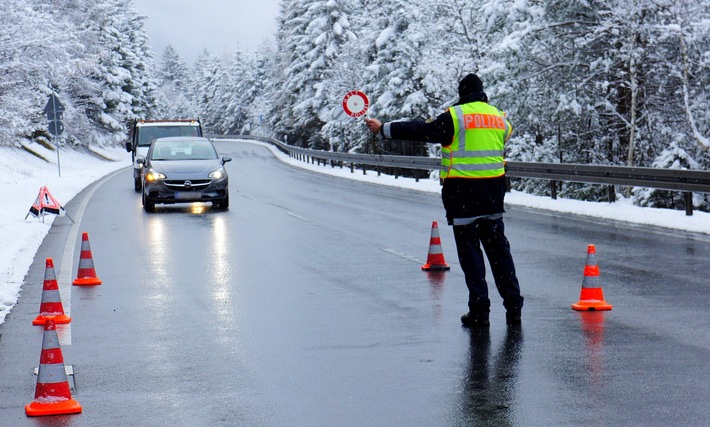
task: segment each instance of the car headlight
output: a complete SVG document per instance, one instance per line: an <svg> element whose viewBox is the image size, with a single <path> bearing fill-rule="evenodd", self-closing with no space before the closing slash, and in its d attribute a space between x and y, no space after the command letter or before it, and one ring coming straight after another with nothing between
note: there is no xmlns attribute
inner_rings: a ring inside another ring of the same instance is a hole
<svg viewBox="0 0 710 427"><path fill-rule="evenodd" d="M145 175L145 179L150 182L158 180L166 179L166 177L164 174L157 172L153 170L149 170L149 172Z"/></svg>
<svg viewBox="0 0 710 427"><path fill-rule="evenodd" d="M216 179L221 179L225 177L226 175L226 173L223 168L221 168L219 169L214 171L208 175L209 178Z"/></svg>

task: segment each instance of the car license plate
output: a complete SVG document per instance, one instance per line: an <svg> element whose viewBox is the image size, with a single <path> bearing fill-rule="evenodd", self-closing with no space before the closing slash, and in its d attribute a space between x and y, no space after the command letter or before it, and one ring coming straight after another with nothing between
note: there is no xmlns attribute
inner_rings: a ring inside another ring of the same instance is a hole
<svg viewBox="0 0 710 427"><path fill-rule="evenodd" d="M197 200L201 199L202 195L202 193L198 191L195 191L191 192L176 192L175 195L175 199L180 200Z"/></svg>

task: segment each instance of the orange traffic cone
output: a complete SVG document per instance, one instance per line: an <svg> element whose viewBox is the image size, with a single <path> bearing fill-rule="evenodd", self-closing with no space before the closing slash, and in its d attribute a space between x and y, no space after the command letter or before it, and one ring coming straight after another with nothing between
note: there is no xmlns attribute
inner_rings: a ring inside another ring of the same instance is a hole
<svg viewBox="0 0 710 427"><path fill-rule="evenodd" d="M580 299L577 303L572 305L573 310L584 311L611 310L612 306L605 301L599 279L599 268L597 264L595 246L589 243L587 258L585 267Z"/></svg>
<svg viewBox="0 0 710 427"><path fill-rule="evenodd" d="M73 285L99 285L103 282L98 278L95 270L87 232L83 232L82 237L81 250L78 268L77 278L73 281Z"/></svg>
<svg viewBox="0 0 710 427"><path fill-rule="evenodd" d="M441 245L441 242L438 229L438 225L435 220L432 224L430 243L427 260L426 264L420 268L425 271L430 271L434 270L443 271L451 269L445 261Z"/></svg>
<svg viewBox="0 0 710 427"><path fill-rule="evenodd" d="M65 324L70 323L71 318L65 314L59 292L52 258L46 258L46 266L39 315L32 321L33 325L45 325L48 318L52 316L55 324Z"/></svg>
<svg viewBox="0 0 710 427"><path fill-rule="evenodd" d="M69 384L67 380L64 363L54 320L49 316L45 326L34 400L24 408L28 416L39 416L81 413L82 409L81 405L72 398Z"/></svg>

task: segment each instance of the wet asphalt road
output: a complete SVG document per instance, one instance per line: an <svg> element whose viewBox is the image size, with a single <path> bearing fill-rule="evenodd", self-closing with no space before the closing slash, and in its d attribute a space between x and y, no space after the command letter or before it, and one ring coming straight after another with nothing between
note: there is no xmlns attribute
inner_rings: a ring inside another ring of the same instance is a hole
<svg viewBox="0 0 710 427"><path fill-rule="evenodd" d="M710 237L510 207L505 222L526 300L521 330L506 329L502 304L491 282L492 309L490 330L472 333L460 326L459 317L466 309L466 289L438 195L370 185L308 172L277 162L266 148L241 142L218 142L219 151L235 159L229 164L231 209L225 213L202 205L158 206L158 213L146 215L132 186L128 168L89 188L66 206L71 215L90 194L78 229L89 233L96 270L104 284L96 287L70 287L71 325L59 330L65 363L74 367L74 397L83 407L83 414L30 419L23 412L35 393L32 370L38 363L43 331L30 323L38 311L46 256L61 264L71 223L58 217L28 276L19 302L0 329L0 426L363 426L710 425L710 375ZM579 313L569 307L579 296L588 243L595 243L605 298L614 308L611 312ZM426 258L432 221L439 221L444 254L452 270L435 276L419 270ZM75 273L79 244L77 240L72 269Z"/></svg>

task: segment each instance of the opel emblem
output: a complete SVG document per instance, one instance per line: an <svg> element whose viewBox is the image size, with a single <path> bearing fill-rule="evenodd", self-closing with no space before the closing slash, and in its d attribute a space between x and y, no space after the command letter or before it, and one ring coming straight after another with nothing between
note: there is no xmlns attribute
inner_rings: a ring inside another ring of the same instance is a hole
<svg viewBox="0 0 710 427"><path fill-rule="evenodd" d="M184 187L186 188L190 188L192 184L190 180L184 182Z"/></svg>

